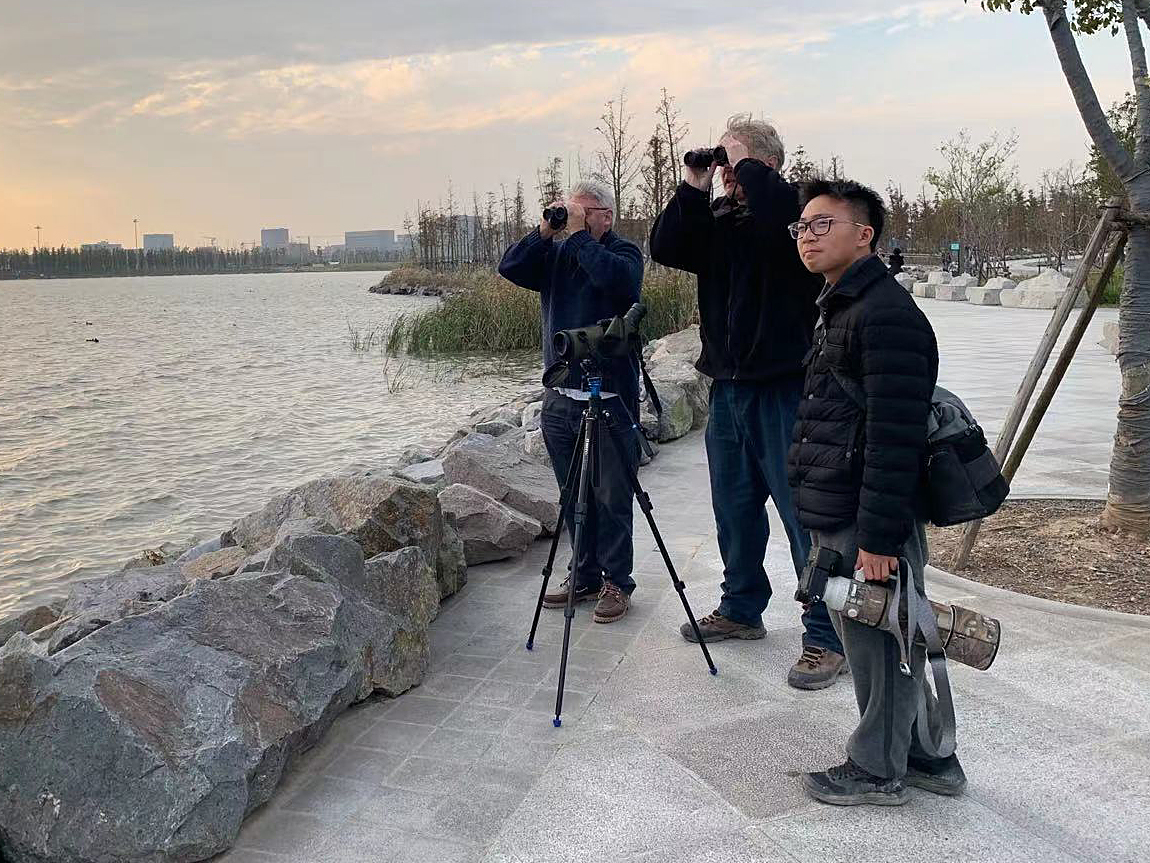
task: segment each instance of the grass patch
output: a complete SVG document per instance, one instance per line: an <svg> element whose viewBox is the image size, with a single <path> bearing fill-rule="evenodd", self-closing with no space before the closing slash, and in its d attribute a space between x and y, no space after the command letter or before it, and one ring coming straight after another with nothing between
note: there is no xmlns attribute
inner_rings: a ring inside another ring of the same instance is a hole
<svg viewBox="0 0 1150 863"><path fill-rule="evenodd" d="M470 285L472 277L479 271L475 270L458 270L438 272L415 266L407 265L401 265L391 270L387 278L389 283L419 288L439 288L451 290L465 289Z"/></svg>
<svg viewBox="0 0 1150 863"><path fill-rule="evenodd" d="M1120 264L1115 269L1109 281L1103 290L1100 305L1105 306L1118 306L1124 278L1124 267ZM1097 284L1101 274L1096 271L1091 273L1088 284L1091 290Z"/></svg>
<svg viewBox="0 0 1150 863"><path fill-rule="evenodd" d="M383 346L390 354L405 352L421 356L470 352L504 353L538 348L541 340L541 321L539 297L533 292L517 287L490 270L475 270L468 272L438 273L419 271L447 282L432 282L429 286L454 288L435 308L398 315L383 338ZM680 330L697 321L695 277L656 266L645 274L642 297L649 309L642 326L643 336L650 340ZM388 278L398 279L397 271Z"/></svg>

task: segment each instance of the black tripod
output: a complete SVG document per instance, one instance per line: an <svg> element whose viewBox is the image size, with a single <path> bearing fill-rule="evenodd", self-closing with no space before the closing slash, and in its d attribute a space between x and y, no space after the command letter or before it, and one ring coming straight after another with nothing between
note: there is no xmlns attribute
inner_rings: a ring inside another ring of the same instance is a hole
<svg viewBox="0 0 1150 863"><path fill-rule="evenodd" d="M599 451L602 427L607 419L608 436L624 465L629 465L623 441L619 439L617 430L609 424L610 412L604 411L601 395L602 378L589 360L583 362L587 375L589 399L580 427L576 447L576 456L572 461L564 487L561 491L559 520L542 573L542 582L526 649L532 650L548 583L562 530L571 502L572 491L577 489L574 507L573 561L579 562L592 488L599 482ZM712 675L717 671L685 595L685 583L679 579L653 515L650 497L642 488L634 470L628 466L627 472L630 485L648 523ZM576 576L573 571L569 579L564 618L564 632L553 726L560 726L571 626L575 611ZM633 431L641 435L639 428L619 398L619 408L627 418Z"/></svg>

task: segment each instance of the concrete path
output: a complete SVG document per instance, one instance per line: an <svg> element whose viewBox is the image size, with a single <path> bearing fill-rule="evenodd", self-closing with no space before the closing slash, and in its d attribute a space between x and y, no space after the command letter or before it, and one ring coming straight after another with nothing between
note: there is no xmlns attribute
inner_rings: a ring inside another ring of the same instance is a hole
<svg viewBox="0 0 1150 863"><path fill-rule="evenodd" d="M929 593L1001 618L1004 647L990 673L951 666L959 718L960 754L971 781L967 795L951 801L920 792L902 809L836 809L811 802L801 791L797 773L842 762L842 745L857 719L849 676L821 694L787 688L784 675L799 653L799 609L790 599L795 579L774 511L767 566L776 590L763 640L712 645L720 676L709 675L699 649L676 633L684 613L645 525L637 516L635 605L626 619L610 626L594 625L584 604L575 621L562 729L551 727L563 614L545 611L536 651L523 649L547 546L539 542L521 560L472 568L466 589L447 602L433 626L433 671L422 686L397 700L366 703L340 718L326 740L293 768L273 802L249 819L227 861L616 861L833 861L848 860L1061 861L1142 861L1150 852L1150 618L1094 611L1026 597L933 572ZM1096 345L1109 311L1096 320L1014 486L1016 495L1104 496L1119 382L1115 362ZM943 358L940 381L963 396L992 435L998 428L1050 313L976 307L922 300L937 331ZM697 616L714 608L721 578L702 440L699 432L666 447L642 478L656 502L656 515Z"/></svg>
<svg viewBox="0 0 1150 863"><path fill-rule="evenodd" d="M359 706L340 719L326 741L293 770L274 801L249 819L227 861L685 861L908 860L1003 861L1142 860L1150 846L1150 680L1150 619L1058 605L935 574L928 585L933 598L957 601L1002 619L1003 650L990 673L951 666L959 718L960 753L971 782L966 797L951 800L920 792L902 809L835 809L812 802L801 792L797 772L838 763L856 714L849 676L820 694L789 690L783 677L799 651L799 609L790 599L794 578L777 520L767 562L776 590L763 641L713 644L719 677L708 674L699 649L676 633L684 614L644 524L636 528L637 589L631 615L611 626L594 625L584 604L575 620L563 728L551 725L563 614L545 611L540 643L532 654L523 649L546 549L541 542L518 561L473 568L464 592L447 602L434 625L434 669L424 685L399 699ZM656 501L656 514L697 615L712 610L721 578L700 433L667 447L642 478Z"/></svg>

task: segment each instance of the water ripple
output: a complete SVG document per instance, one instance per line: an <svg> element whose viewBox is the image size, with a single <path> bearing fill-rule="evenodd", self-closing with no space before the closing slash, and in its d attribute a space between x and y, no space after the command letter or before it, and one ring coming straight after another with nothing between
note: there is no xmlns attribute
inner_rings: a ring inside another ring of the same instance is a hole
<svg viewBox="0 0 1150 863"><path fill-rule="evenodd" d="M411 363L399 392L389 392L380 354L353 354L348 345L348 325L371 329L398 313L429 304L425 299L369 295L365 289L380 277L372 272L0 282L4 312L0 323L0 615L63 595L71 581L111 571L144 548L166 542L185 544L210 535L275 494L309 478L349 468L378 466L414 441L442 438L478 404L500 400L537 379L534 360L511 364L508 378L467 376L462 383L423 364Z"/></svg>

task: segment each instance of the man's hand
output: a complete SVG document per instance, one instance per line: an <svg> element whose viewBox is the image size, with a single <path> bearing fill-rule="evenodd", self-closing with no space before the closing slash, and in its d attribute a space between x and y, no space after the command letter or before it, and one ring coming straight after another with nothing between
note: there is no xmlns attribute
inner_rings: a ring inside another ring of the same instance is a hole
<svg viewBox="0 0 1150 863"><path fill-rule="evenodd" d="M568 217L567 228L571 234L584 229L586 226L586 213L583 207L579 204L569 200L565 205L568 211Z"/></svg>
<svg viewBox="0 0 1150 863"><path fill-rule="evenodd" d="M873 554L860 548L855 565L855 571L862 570L867 581L873 581L886 582L889 578L891 572L898 571L898 558L893 556L879 555Z"/></svg>
<svg viewBox="0 0 1150 863"><path fill-rule="evenodd" d="M713 181L713 177L717 167L713 162L708 168L700 169L693 168L689 166L684 166L685 181L690 185L704 192L710 192Z"/></svg>
<svg viewBox="0 0 1150 863"><path fill-rule="evenodd" d="M745 144L736 137L728 133L721 138L719 143L726 149L730 166L732 169L736 166L744 159L750 157L749 149Z"/></svg>

